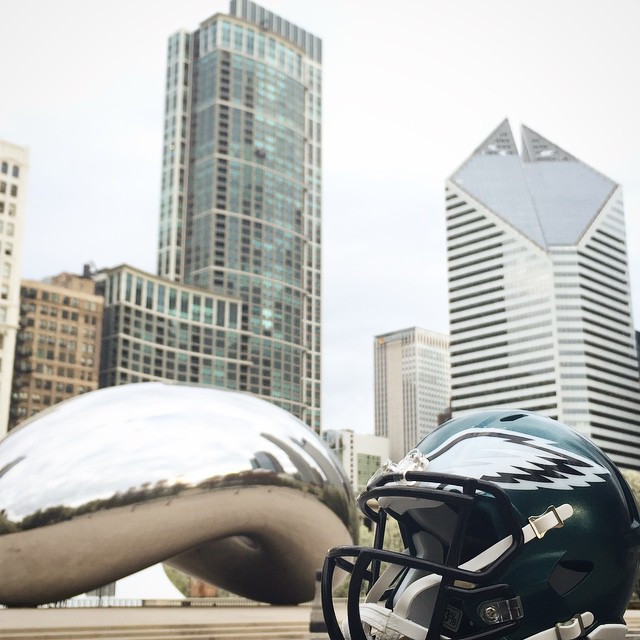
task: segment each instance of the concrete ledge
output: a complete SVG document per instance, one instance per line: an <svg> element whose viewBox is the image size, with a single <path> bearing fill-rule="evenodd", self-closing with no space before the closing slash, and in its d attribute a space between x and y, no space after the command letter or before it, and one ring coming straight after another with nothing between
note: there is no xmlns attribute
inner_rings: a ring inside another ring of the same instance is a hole
<svg viewBox="0 0 640 640"><path fill-rule="evenodd" d="M175 638L182 640L200 639L217 640L269 639L286 640L308 640L310 607L243 606L239 607L194 607L110 608L79 609L69 608L8 609L0 610L0 637L4 640L168 640Z"/></svg>

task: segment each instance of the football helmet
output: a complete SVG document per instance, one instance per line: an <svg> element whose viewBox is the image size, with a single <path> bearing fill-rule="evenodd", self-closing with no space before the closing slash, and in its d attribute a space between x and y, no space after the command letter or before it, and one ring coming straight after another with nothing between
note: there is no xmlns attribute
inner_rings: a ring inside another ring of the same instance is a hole
<svg viewBox="0 0 640 640"><path fill-rule="evenodd" d="M493 410L451 419L432 432L397 464L389 462L374 475L358 499L359 507L375 525L374 547L344 546L330 549L324 564L321 589L325 620L331 640L441 640L487 640L491 639L528 640L622 640L627 632L623 616L635 584L640 536L638 512L632 492L617 468L590 440L555 420L523 411ZM338 567L351 573L344 624L339 625L332 593ZM397 520L405 549L401 553L383 548L386 519Z"/></svg>

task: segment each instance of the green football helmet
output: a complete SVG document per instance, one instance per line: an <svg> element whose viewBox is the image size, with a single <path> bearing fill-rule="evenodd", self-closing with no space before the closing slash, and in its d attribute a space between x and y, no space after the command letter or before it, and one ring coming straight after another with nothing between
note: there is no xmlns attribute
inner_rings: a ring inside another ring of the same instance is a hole
<svg viewBox="0 0 640 640"><path fill-rule="evenodd" d="M323 570L322 597L325 620L331 640L441 640L486 640L502 638L509 640L623 640L627 631L623 616L635 584L640 544L640 527L637 507L630 488L614 464L590 440L555 420L523 411L493 410L452 419L433 431L397 464L389 462L371 478L365 491L358 498L359 507L376 526L374 547L344 546L329 550ZM339 625L332 596L337 567L351 573L344 624ZM405 550L400 552L383 549L386 518L397 519Z"/></svg>

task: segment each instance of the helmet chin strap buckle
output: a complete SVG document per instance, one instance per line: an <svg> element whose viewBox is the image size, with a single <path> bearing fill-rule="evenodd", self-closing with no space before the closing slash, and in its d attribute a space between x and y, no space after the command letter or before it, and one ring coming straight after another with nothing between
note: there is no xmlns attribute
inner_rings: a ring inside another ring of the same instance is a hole
<svg viewBox="0 0 640 640"><path fill-rule="evenodd" d="M574 640L584 635L586 628L592 624L594 620L594 615L590 612L585 612L575 616L567 622L556 624L555 631L557 640Z"/></svg>
<svg viewBox="0 0 640 640"><path fill-rule="evenodd" d="M556 624L555 626L528 637L526 640L577 640L584 637L588 640L624 640L626 629L626 625L600 625L586 636L586 629L590 627L594 622L595 618L591 612L587 611L582 613L577 614L568 621Z"/></svg>
<svg viewBox="0 0 640 640"><path fill-rule="evenodd" d="M566 513L561 513L560 510L563 507L557 508L552 505L541 515L537 516L529 516L528 521L534 535L538 539L542 539L548 530L556 528L560 528L564 526L564 521L567 517Z"/></svg>

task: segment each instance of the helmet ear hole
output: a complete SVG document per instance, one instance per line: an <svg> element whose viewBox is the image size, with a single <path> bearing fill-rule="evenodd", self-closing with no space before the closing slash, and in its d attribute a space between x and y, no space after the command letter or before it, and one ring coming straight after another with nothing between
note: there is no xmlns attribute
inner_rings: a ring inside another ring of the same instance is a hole
<svg viewBox="0 0 640 640"><path fill-rule="evenodd" d="M593 563L589 561L579 560L567 560L558 562L549 577L548 582L551 587L558 595L563 596L574 588L579 584L590 574L593 569Z"/></svg>

